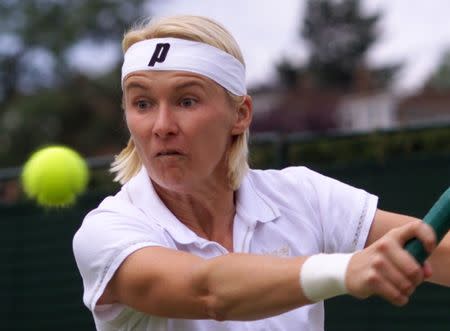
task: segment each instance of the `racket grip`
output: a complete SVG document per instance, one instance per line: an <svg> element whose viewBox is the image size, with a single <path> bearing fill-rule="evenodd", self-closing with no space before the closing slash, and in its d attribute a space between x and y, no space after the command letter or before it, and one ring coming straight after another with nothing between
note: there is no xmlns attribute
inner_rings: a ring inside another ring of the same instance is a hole
<svg viewBox="0 0 450 331"><path fill-rule="evenodd" d="M423 221L431 226L435 232L438 244L450 229L450 186L441 196L438 200L424 217ZM413 239L407 242L404 247L410 254L414 256L418 263L423 264L429 255L422 244L417 238L413 238Z"/></svg>
<svg viewBox="0 0 450 331"><path fill-rule="evenodd" d="M423 265L425 261L428 257L428 254L421 242L417 238L413 238L415 239L412 239L406 243L404 248L415 258L417 262Z"/></svg>

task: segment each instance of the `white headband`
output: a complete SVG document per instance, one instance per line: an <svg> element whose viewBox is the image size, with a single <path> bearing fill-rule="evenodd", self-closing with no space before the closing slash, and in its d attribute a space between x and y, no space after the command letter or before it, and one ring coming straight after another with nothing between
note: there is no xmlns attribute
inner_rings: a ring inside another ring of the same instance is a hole
<svg viewBox="0 0 450 331"><path fill-rule="evenodd" d="M159 70L175 70L192 72L208 77L232 93L239 96L246 95L245 76L245 69L242 63L231 55L215 47L199 42L175 38L156 38L154 39L149 39L135 43L126 51L122 68L122 87L125 78L129 74L136 71Z"/></svg>

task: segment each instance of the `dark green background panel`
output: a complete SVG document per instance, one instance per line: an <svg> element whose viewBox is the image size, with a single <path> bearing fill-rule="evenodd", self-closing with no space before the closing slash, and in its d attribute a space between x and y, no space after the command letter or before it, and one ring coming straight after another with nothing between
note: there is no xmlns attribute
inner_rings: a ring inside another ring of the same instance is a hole
<svg viewBox="0 0 450 331"><path fill-rule="evenodd" d="M94 326L90 312L82 304L82 282L75 264L72 251L72 238L85 214L97 205L106 193L88 193L72 208L52 210L43 210L29 201L10 206L0 206L0 216L1 232L0 249L2 260L0 267L0 317L2 321L2 330L63 330L68 331L93 330ZM312 167L313 169L378 195L380 199L380 208L421 217L425 214L435 200L450 184L450 157L441 157L391 159L379 164L375 163L353 164L337 167ZM402 308L396 308L377 298L361 301L348 297L341 297L330 300L326 303L326 330L365 331L379 330L388 331L430 331L450 330L450 289L429 284L425 284L418 289L407 306Z"/></svg>

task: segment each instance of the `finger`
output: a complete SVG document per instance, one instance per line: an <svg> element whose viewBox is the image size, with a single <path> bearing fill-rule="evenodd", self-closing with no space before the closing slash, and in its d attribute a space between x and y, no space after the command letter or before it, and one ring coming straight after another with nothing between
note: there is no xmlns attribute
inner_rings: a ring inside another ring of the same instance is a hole
<svg viewBox="0 0 450 331"><path fill-rule="evenodd" d="M405 249L404 251L400 238L402 232L411 231L404 226L394 230L377 243L376 248L378 255L381 259L385 259L394 266L396 270L401 273L402 277L407 278L415 286L419 284L423 279L423 274L421 266L417 262ZM397 277L399 284L403 285L401 278Z"/></svg>
<svg viewBox="0 0 450 331"><path fill-rule="evenodd" d="M415 288L415 284L399 270L395 264L388 260L383 258L375 258L374 267L379 270L383 277L385 279L393 285L397 289L405 295L407 296L411 295Z"/></svg>
<svg viewBox="0 0 450 331"><path fill-rule="evenodd" d="M433 273L431 265L428 261L425 261L423 266L424 278L427 279L431 277Z"/></svg>
<svg viewBox="0 0 450 331"><path fill-rule="evenodd" d="M420 222L420 225L416 236L422 243L425 248L430 255L437 246L437 239L436 234L434 230L429 224L422 222Z"/></svg>
<svg viewBox="0 0 450 331"><path fill-rule="evenodd" d="M369 281L372 287L375 294L383 298L393 304L397 306L402 306L406 304L409 300L409 296L405 294L397 288L391 283L385 279L381 278L382 277L373 276Z"/></svg>
<svg viewBox="0 0 450 331"><path fill-rule="evenodd" d="M417 221L410 222L405 225L401 227L397 228L393 235L397 237L398 241L399 239L402 247L408 241L414 238L419 239L429 254L435 249L436 245L436 235L434 231L431 226L419 220Z"/></svg>
<svg viewBox="0 0 450 331"><path fill-rule="evenodd" d="M396 247L398 248L388 250L386 253L388 258L396 269L403 277L407 279L411 282L413 286L416 286L422 282L424 278L424 272L421 265L405 250L401 247Z"/></svg>

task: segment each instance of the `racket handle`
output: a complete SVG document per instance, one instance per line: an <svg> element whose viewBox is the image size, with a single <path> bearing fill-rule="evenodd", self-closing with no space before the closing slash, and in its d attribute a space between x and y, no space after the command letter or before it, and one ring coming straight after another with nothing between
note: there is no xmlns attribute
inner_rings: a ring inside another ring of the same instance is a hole
<svg viewBox="0 0 450 331"><path fill-rule="evenodd" d="M450 186L441 196L438 200L424 217L423 221L431 226L435 232L438 244L450 229ZM421 242L416 238L414 238L406 243L404 248L421 264L428 258L428 254Z"/></svg>

